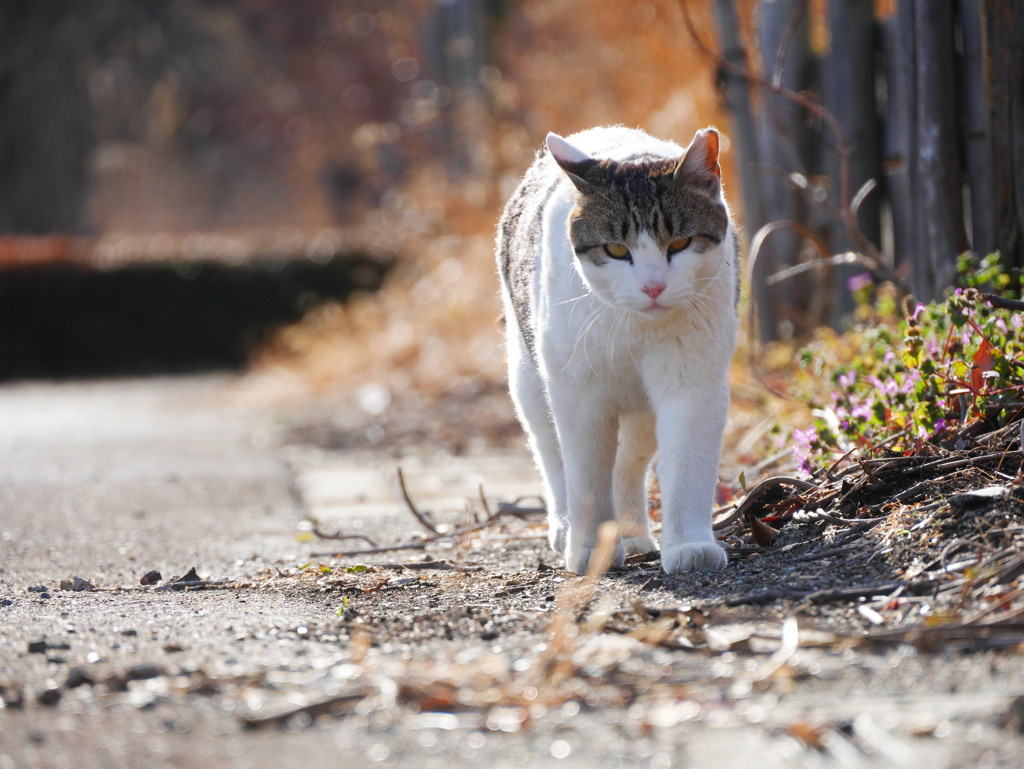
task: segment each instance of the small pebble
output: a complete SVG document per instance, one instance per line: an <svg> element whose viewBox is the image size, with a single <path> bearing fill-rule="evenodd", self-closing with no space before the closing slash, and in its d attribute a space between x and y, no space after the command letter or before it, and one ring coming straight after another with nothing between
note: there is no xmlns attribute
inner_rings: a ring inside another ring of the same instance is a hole
<svg viewBox="0 0 1024 769"><path fill-rule="evenodd" d="M48 688L39 695L39 701L42 705L49 706L55 705L60 701L62 694L61 690L58 688Z"/></svg>
<svg viewBox="0 0 1024 769"><path fill-rule="evenodd" d="M201 577L197 573L195 567L191 567L187 573L173 580L174 583L179 583L196 582L201 581Z"/></svg>
<svg viewBox="0 0 1024 769"><path fill-rule="evenodd" d="M145 585L149 585L159 583L162 579L161 573L157 570L151 570L145 573L140 580L140 584Z"/></svg>
<svg viewBox="0 0 1024 769"><path fill-rule="evenodd" d="M1019 733L1024 733L1024 695L1014 699L1009 706L1006 715L1007 726L1016 729Z"/></svg>
<svg viewBox="0 0 1024 769"><path fill-rule="evenodd" d="M141 664L130 667L123 676L127 681L144 680L158 677L164 673L160 668L154 665Z"/></svg>
<svg viewBox="0 0 1024 769"><path fill-rule="evenodd" d="M64 591L86 591L93 590L94 586L89 581L76 576L69 580L62 580L60 583L60 589Z"/></svg>
<svg viewBox="0 0 1024 769"><path fill-rule="evenodd" d="M69 670L64 686L70 689L86 684L91 685L96 683L86 668L77 666Z"/></svg>

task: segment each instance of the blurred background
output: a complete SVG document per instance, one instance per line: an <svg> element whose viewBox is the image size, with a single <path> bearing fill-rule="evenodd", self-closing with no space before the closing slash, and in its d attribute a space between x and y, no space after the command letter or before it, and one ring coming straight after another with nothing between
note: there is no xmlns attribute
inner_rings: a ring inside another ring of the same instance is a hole
<svg viewBox="0 0 1024 769"><path fill-rule="evenodd" d="M822 323L841 328L853 317L851 289L888 282L928 300L950 285L957 253L1002 248L1011 265L1021 262L1019 112L1021 12L1008 0L641 0L91 0L6 0L0 10L0 378L133 374L249 367L274 397L357 386L370 413L401 393L480 392L503 387L503 357L492 243L500 210L549 129L565 134L599 124L624 123L685 144L701 126L722 128L725 189L748 243L766 223L784 221L799 225L765 235L749 290L757 300L758 334L765 340L804 338ZM806 269L837 253L830 268ZM794 274L769 285L787 267Z"/></svg>
<svg viewBox="0 0 1024 769"><path fill-rule="evenodd" d="M567 133L610 121L640 126L686 143L699 126L726 123L715 84L715 67L688 42L678 6L668 3L381 0L97 0L88 4L13 0L0 7L0 340L0 376L7 378L151 373L251 366L299 391L372 380L391 390L470 387L502 379L503 358L492 242L499 211L549 129ZM694 9L699 25L710 30L708 8Z"/></svg>

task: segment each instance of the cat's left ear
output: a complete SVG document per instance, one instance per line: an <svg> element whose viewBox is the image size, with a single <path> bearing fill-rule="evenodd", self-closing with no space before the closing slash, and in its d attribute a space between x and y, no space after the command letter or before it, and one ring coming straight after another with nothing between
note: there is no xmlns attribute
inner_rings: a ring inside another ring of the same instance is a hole
<svg viewBox="0 0 1024 769"><path fill-rule="evenodd" d="M709 186L714 186L720 183L721 171L719 163L719 133L713 128L705 128L697 132L675 170L672 177L678 180L684 178L696 179L701 180Z"/></svg>
<svg viewBox="0 0 1024 769"><path fill-rule="evenodd" d="M599 162L581 150L564 138L550 131L546 138L546 147L555 161L565 172L579 191L586 193L593 189L593 185L585 179L586 173Z"/></svg>

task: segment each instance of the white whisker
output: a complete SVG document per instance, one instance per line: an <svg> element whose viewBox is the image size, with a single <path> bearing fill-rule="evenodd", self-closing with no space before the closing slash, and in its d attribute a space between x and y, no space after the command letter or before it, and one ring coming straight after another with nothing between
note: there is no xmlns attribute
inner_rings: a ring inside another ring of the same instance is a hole
<svg viewBox="0 0 1024 769"><path fill-rule="evenodd" d="M584 293L576 297L559 302L558 302L550 306L555 307L577 302L592 295L588 293Z"/></svg>
<svg viewBox="0 0 1024 769"><path fill-rule="evenodd" d="M583 344L583 352L592 373L598 374L590 359L587 344L587 336L595 324L600 320L602 315L611 307L607 305L601 305L595 313L595 316L582 332Z"/></svg>
<svg viewBox="0 0 1024 769"><path fill-rule="evenodd" d="M586 355L585 337L591 327L603 311L603 307L599 304L581 325L581 329L578 334L574 344L573 351L562 370L565 370L569 367L574 360L581 341L584 341L584 354Z"/></svg>

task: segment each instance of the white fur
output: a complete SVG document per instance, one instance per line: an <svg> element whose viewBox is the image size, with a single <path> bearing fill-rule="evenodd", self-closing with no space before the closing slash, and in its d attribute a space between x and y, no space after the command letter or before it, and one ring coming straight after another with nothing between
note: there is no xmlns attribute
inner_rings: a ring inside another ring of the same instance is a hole
<svg viewBox="0 0 1024 769"><path fill-rule="evenodd" d="M722 242L699 254L692 246L670 259L647 232L631 248L634 262L611 260L600 266L574 256L567 225L577 193L565 173L544 214L544 238L532 289L538 367L530 357L505 292L511 390L546 485L552 546L564 552L567 567L578 574L586 570L602 522L617 518L622 538L613 561L621 566L626 554L655 551L648 522L645 477L656 447L659 455L656 469L662 492L662 564L667 573L725 566L726 555L712 533L711 515L729 398L727 372L736 336L734 238L731 227ZM642 152L673 159L685 154L682 147L625 128L598 128L565 139L552 135L547 140L551 151L571 159L623 159ZM656 308L643 287L664 283Z"/></svg>

